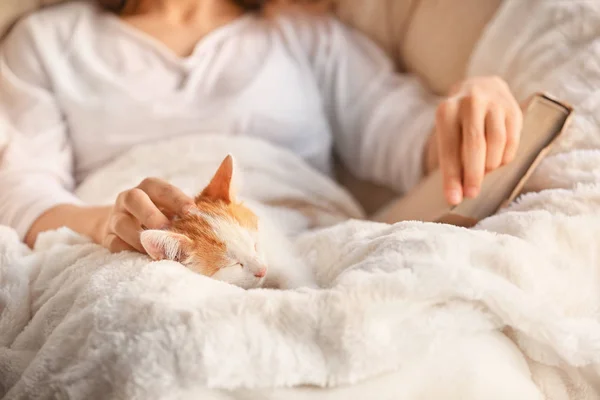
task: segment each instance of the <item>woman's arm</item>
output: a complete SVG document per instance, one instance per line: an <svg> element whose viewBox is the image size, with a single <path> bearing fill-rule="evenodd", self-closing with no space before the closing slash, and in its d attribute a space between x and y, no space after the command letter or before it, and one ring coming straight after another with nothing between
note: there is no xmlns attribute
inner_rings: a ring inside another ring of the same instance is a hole
<svg viewBox="0 0 600 400"><path fill-rule="evenodd" d="M193 200L167 183L156 179L147 179L137 187L122 193L112 207L87 207L71 192L74 186L73 171L73 156L64 118L59 105L52 91L51 80L46 76L39 46L41 32L36 32L35 15L25 19L15 27L0 49L0 129L10 129L9 143L2 153L0 164L0 224L13 227L27 244L32 247L41 232L66 227L89 237L113 251L138 250L143 252L143 248L139 242L139 233L142 228L159 229L168 224L170 216L184 212L188 208L194 206Z"/></svg>
<svg viewBox="0 0 600 400"><path fill-rule="evenodd" d="M2 44L0 51L0 129L4 129L8 137L8 142L2 152L0 163L0 224L11 226L17 231L23 241L28 236L28 244L32 244L37 235L28 233L31 227L40 216L49 210L60 205L77 205L82 203L71 192L74 186L72 171L73 160L70 141L67 134L65 121L58 103L53 95L51 81L46 73L39 45L42 33L36 31L35 14L17 24Z"/></svg>
<svg viewBox="0 0 600 400"><path fill-rule="evenodd" d="M318 83L333 132L335 147L345 165L355 176L388 186L400 192L407 192L424 176L425 148L434 126L436 108L441 99L431 93L416 76L396 73L394 64L378 47L364 36L331 17L313 17L300 15L287 23L292 24L308 59Z"/></svg>
<svg viewBox="0 0 600 400"><path fill-rule="evenodd" d="M95 242L104 246L113 252L128 250L146 253L140 241L140 232L144 229L164 229L169 225L171 216L182 215L196 208L193 199L186 195L179 189L160 179L148 178L143 181L136 187L120 193L114 205L101 207L88 207L76 205L59 205L48 210L35 220L27 234L25 240L28 245L32 247L39 233L66 226L76 232L89 237Z"/></svg>
<svg viewBox="0 0 600 400"><path fill-rule="evenodd" d="M57 229L63 227L67 227L73 231L89 237L96 243L102 244L103 235L110 211L111 207L86 207L69 204L64 204L53 207L46 211L39 217L35 220L25 236L25 242L29 247L33 247L38 235L43 232Z"/></svg>
<svg viewBox="0 0 600 400"><path fill-rule="evenodd" d="M507 85L497 78L475 78L458 83L447 98L438 97L429 92L415 76L397 73L390 59L375 45L358 33L331 18L317 19L306 18L295 24L321 88L334 131L336 147L346 165L359 177L381 183L403 192L407 191L425 175L440 167L444 176L445 193L449 203L457 204L463 196L476 197L484 174L511 160L516 149L521 123L521 112Z"/></svg>

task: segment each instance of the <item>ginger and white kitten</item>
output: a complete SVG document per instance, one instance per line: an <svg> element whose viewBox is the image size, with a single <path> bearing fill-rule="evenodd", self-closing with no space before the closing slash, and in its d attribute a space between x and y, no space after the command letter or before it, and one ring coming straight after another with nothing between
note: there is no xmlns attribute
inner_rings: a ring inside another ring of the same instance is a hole
<svg viewBox="0 0 600 400"><path fill-rule="evenodd" d="M169 230L146 230L141 233L141 243L150 256L155 260L169 260L178 261L195 272L248 289L262 287L289 289L301 287L317 287L313 275L308 267L294 254L291 243L267 218L260 218L250 209L236 200L232 189L233 159L229 154L223 161L207 187L194 199L199 211L174 219Z"/></svg>

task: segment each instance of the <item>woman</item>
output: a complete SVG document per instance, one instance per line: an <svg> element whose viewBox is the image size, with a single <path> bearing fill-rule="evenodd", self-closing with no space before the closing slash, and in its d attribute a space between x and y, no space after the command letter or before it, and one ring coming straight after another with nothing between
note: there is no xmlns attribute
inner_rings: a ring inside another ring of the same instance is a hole
<svg viewBox="0 0 600 400"><path fill-rule="evenodd" d="M256 9L256 1L203 0L101 0L101 6L89 1L72 2L41 11L22 20L6 39L0 54L0 111L13 133L0 168L0 223L14 227L30 247L40 232L66 226L113 250L143 250L138 238L141 227L158 229L168 225L169 217L194 207L192 200L177 188L152 178L121 194L113 207L86 207L70 192L77 182L136 144L189 134L212 132L257 136L294 151L324 173L329 173L332 144L355 174L406 191L428 172L441 166L448 201L454 204L477 195L484 174L513 159L523 118L517 103L501 79L484 77L459 82L442 102L429 95L414 77L395 74L389 60L372 43L330 18L279 15L267 20Z"/></svg>

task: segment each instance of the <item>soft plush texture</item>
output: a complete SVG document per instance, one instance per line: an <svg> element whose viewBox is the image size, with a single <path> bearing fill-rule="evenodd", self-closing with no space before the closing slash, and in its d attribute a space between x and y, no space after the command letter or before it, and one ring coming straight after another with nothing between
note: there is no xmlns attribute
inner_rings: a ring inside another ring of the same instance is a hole
<svg viewBox="0 0 600 400"><path fill-rule="evenodd" d="M109 203L120 190L132 186L148 174L168 179L191 193L202 188L226 152L234 153L241 171L241 196L254 198L271 207L268 212L297 236L297 249L313 267L323 290L275 291L247 291L194 274L171 262L152 263L144 256L127 253L114 255L65 230L44 234L31 254L8 228L2 230L1 290L2 294L0 380L10 391L6 398L51 398L58 393L67 393L73 398L95 398L106 391L118 398L191 398L199 393L217 399L221 390L233 390L232 398L262 398L267 390L276 398L290 386L341 387L355 383L356 393L372 384L368 379L382 379L376 393L395 393L417 398L443 395L447 398L539 398L545 387L569 391L573 385L592 392L579 368L600 363L600 324L595 317L600 308L600 272L596 239L600 233L600 190L596 184L530 194L510 209L481 223L475 230L414 222L392 226L358 221L338 223L347 218L361 218L361 211L344 191L285 151L248 139L216 136L174 141L138 148L87 180L77 192L85 201ZM530 362L540 390L532 383L526 361ZM458 350L469 358L470 363L455 362ZM552 370L557 366L571 374L566 383L562 372ZM571 156L589 161L592 154ZM385 374L396 374L396 379L385 379ZM53 385L41 384L51 378Z"/></svg>
<svg viewBox="0 0 600 400"><path fill-rule="evenodd" d="M280 199L272 204L297 206L281 210L293 233L314 225L328 226L323 230L302 233L295 242L313 266L325 290L289 292L244 291L190 273L173 263L152 263L137 254L111 255L66 231L44 234L34 255L29 253L10 230L2 230L0 266L0 382L13 389L6 398L49 398L53 390L83 398L93 398L112 390L116 398L300 399L390 397L405 398L586 400L600 398L600 267L597 241L600 234L600 124L598 112L600 77L600 12L598 3L534 0L505 2L478 44L468 74L498 73L509 81L520 99L541 88L571 102L577 113L565 136L528 181L526 196L472 230L413 222L390 226L358 221L335 224L341 219L362 214L344 192L279 150L263 147L265 156L237 154L246 176L247 194ZM123 158L79 189L84 198L104 201L149 173L166 177L190 191L210 174L192 161L211 156L204 166L214 168L223 154L200 143L175 142L156 146L165 156L159 160L151 148L141 148ZM52 377L55 385L38 384ZM245 142L240 150L256 148ZM317 208L320 218L310 217Z"/></svg>
<svg viewBox="0 0 600 400"><path fill-rule="evenodd" d="M173 262L150 263L146 257L134 254L109 255L106 251L64 230L43 235L30 255L7 228L2 231L3 260L1 266L4 311L0 317L3 348L0 380L11 390L7 397L50 397L62 391L75 398L93 398L103 391L135 399L149 396L187 398L200 389L259 390L297 385L336 386L359 383L386 373L404 374L406 381L416 380L420 385L389 381L380 392L413 390L415 395L431 395L442 390L463 398L484 393L475 389L485 381L505 389L500 393L529 398L537 391L529 378L525 360L498 330L508 324L537 346L551 346L543 353L548 357L565 356L571 363L586 361L585 351L594 350L594 342L579 331L567 330L583 341L573 349L564 342L562 328L572 324L566 314L544 305L532 278L537 270L520 271L523 260L536 260L547 275L547 297L561 290L563 257L538 258L539 245L558 242L556 236L577 229L590 240L597 233L584 229L576 220L543 215L528 222L516 214L507 219L525 236L525 228L552 229L538 245L512 236L415 223L390 226L358 221L338 224L341 220L363 216L347 194L287 152L249 139L216 136L174 141L138 148L91 177L77 191L84 201L103 204L112 201L118 192L148 175L167 178L191 194L202 188L226 152L233 153L240 168L240 195L274 207L266 211L295 235L299 251L313 267L323 291L246 291L193 274ZM455 358L455 345L470 355L473 365L496 365L472 385L451 384L453 376L471 372L471 365L432 367L437 357ZM426 378L434 370L447 382L431 387ZM468 337L483 347L483 354L471 353ZM584 329L599 329L582 316L576 322ZM591 252L578 255L582 266L595 252ZM305 232L310 228L330 226L321 231ZM52 377L51 387L40 383ZM419 374L407 373L420 365Z"/></svg>

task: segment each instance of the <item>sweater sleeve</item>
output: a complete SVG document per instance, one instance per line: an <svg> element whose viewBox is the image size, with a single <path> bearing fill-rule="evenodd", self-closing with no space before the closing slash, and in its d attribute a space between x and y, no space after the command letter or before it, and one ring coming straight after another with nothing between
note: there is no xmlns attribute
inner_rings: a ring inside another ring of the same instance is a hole
<svg viewBox="0 0 600 400"><path fill-rule="evenodd" d="M388 186L400 192L405 192L411 188L422 178L424 149L435 122L435 112L439 99L430 92L416 76L397 73L391 59L378 47L364 36L333 18L316 18L312 17L296 24L301 45L308 56L320 88L333 133L336 150L347 168L357 177Z"/></svg>
<svg viewBox="0 0 600 400"><path fill-rule="evenodd" d="M28 17L14 28L0 47L0 130L4 130L8 137L8 142L2 150L0 161L0 224L14 228L23 240L34 221L47 210L59 204L75 204L80 202L71 192L74 186L72 154L64 119L56 100L53 96L50 82L44 70L38 47L43 45L44 36L36 32L32 17Z"/></svg>

